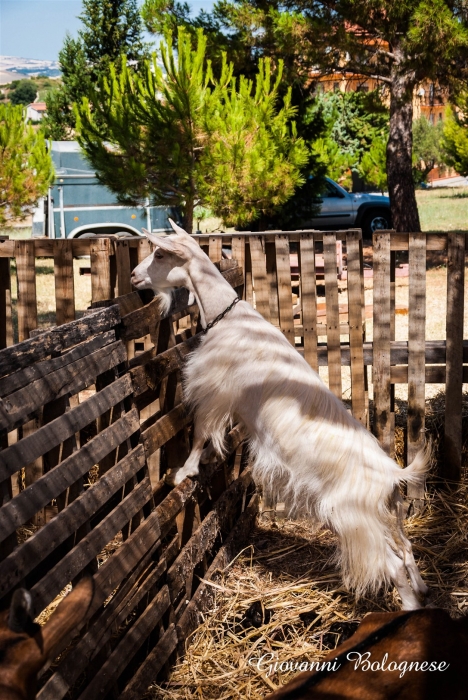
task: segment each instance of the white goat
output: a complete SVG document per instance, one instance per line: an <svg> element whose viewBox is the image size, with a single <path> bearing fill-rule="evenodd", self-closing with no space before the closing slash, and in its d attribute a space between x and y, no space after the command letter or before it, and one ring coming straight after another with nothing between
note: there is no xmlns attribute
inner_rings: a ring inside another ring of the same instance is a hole
<svg viewBox="0 0 468 700"><path fill-rule="evenodd" d="M415 563L411 545L403 532L399 483L420 481L427 469L428 455L421 451L409 467L403 470L385 454L374 437L352 416L280 332L244 301L240 301L204 336L200 345L190 356L184 371L184 394L195 413L193 449L185 464L176 474L175 483L198 474L205 442L210 439L214 449L222 455L226 429L238 420L244 425L249 435L254 479L271 493L286 501L294 512L305 511L336 533L341 545L337 557L346 587L353 587L357 596L393 582L399 591L404 610L422 607L418 596L424 597L428 592ZM193 293L198 304L203 328L234 303L236 293L192 238L183 229L170 222L177 234L166 237L147 235L158 248L132 271L132 284L138 289L150 288L164 296L169 306L172 288L184 287Z"/></svg>

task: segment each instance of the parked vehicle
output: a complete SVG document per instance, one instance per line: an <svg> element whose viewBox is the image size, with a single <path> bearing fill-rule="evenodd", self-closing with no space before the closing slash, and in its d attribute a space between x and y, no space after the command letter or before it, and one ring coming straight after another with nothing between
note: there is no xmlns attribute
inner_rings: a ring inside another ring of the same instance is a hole
<svg viewBox="0 0 468 700"><path fill-rule="evenodd" d="M44 201L33 217L33 236L47 236L51 238L64 238L89 237L99 234L113 234L121 236L141 236L143 227L153 232L172 231L168 221L168 217L178 220L177 209L165 206L150 206L148 201L145 206L129 206L120 204L116 195L98 181L97 175L84 157L77 142L66 142L52 141L51 151L56 173L56 179Z"/></svg>
<svg viewBox="0 0 468 700"><path fill-rule="evenodd" d="M355 227L363 229L363 238L369 239L376 230L387 229L391 228L392 223L389 197L380 194L360 193L349 193L337 183L326 177L324 189L320 197L321 203L320 212L308 221L304 223L304 227L335 230Z"/></svg>

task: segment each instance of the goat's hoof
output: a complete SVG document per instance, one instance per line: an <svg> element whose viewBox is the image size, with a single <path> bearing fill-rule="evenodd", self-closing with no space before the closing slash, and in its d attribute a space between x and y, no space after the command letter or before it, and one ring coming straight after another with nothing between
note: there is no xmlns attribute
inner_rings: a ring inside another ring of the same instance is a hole
<svg viewBox="0 0 468 700"><path fill-rule="evenodd" d="M214 448L210 445L204 449L201 455L200 460L201 464L215 464L219 459L219 458Z"/></svg>
<svg viewBox="0 0 468 700"><path fill-rule="evenodd" d="M199 473L198 470L192 470L186 471L183 469L180 470L174 473L174 478L173 482L175 486L179 485L185 478L190 477L197 477Z"/></svg>

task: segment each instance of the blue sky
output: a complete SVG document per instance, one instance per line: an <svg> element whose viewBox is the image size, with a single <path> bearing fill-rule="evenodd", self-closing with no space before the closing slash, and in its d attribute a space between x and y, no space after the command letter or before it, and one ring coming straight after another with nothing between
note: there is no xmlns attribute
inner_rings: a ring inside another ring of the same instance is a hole
<svg viewBox="0 0 468 700"><path fill-rule="evenodd" d="M62 46L64 37L67 31L75 36L81 24L77 18L82 10L82 0L0 0L0 55L6 55L44 60L56 60L58 53ZM213 5L212 0L189 0L193 13L197 14L200 8L210 11Z"/></svg>

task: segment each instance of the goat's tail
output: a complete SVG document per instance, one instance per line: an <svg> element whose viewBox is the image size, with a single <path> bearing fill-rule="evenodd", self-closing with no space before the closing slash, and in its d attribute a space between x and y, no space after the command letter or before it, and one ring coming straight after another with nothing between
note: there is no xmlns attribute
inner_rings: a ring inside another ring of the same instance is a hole
<svg viewBox="0 0 468 700"><path fill-rule="evenodd" d="M425 477L430 466L432 458L432 444L429 440L423 448L419 450L411 464L404 469L400 470L402 474L399 474L399 481L413 483L421 483Z"/></svg>

